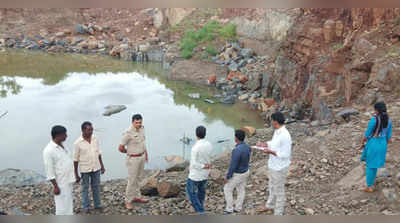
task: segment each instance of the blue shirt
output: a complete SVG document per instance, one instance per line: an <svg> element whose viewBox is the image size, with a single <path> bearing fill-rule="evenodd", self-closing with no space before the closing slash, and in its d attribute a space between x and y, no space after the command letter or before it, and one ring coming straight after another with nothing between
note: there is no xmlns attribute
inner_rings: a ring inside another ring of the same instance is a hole
<svg viewBox="0 0 400 223"><path fill-rule="evenodd" d="M232 178L234 172L235 173L244 173L248 171L249 167L249 163L250 159L251 149L246 143L242 142L236 145L232 152L232 156L228 173L226 178L228 179Z"/></svg>

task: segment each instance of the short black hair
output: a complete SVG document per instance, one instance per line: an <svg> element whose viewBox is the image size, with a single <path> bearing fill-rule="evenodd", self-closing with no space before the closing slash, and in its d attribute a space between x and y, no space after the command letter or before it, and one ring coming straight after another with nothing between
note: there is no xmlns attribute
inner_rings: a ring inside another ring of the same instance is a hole
<svg viewBox="0 0 400 223"><path fill-rule="evenodd" d="M203 126L198 126L196 129L196 136L200 138L200 139L204 139L206 135L206 128Z"/></svg>
<svg viewBox="0 0 400 223"><path fill-rule="evenodd" d="M271 119L274 121L276 121L281 125L285 124L285 119L284 114L280 112L275 112L277 113L273 113L271 116Z"/></svg>
<svg viewBox="0 0 400 223"><path fill-rule="evenodd" d="M244 131L239 129L240 130L235 130L235 136L238 140L243 142L245 139L245 133Z"/></svg>
<svg viewBox="0 0 400 223"><path fill-rule="evenodd" d="M143 120L143 117L139 114L134 114L132 117L132 122L136 120Z"/></svg>
<svg viewBox="0 0 400 223"><path fill-rule="evenodd" d="M86 122L83 122L81 126L81 130L83 130L88 126L92 126L92 123L88 121L84 121Z"/></svg>
<svg viewBox="0 0 400 223"><path fill-rule="evenodd" d="M51 131L51 135L53 139L57 136L61 134L65 134L67 131L67 130L64 126L58 125L54 126L53 126Z"/></svg>

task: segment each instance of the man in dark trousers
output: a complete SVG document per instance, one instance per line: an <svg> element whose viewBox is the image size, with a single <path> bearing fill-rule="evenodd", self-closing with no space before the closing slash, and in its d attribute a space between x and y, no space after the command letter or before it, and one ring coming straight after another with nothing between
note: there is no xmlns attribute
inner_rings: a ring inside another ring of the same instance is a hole
<svg viewBox="0 0 400 223"><path fill-rule="evenodd" d="M225 181L224 192L226 203L226 208L224 214L230 214L234 212L240 213L241 212L246 192L245 189L248 177L249 177L249 164L251 152L251 148L244 142L245 136L245 132L241 130L235 130L235 139L236 145L232 152L232 156L229 169ZM233 190L236 189L238 194L237 199L235 203L235 210L233 207Z"/></svg>

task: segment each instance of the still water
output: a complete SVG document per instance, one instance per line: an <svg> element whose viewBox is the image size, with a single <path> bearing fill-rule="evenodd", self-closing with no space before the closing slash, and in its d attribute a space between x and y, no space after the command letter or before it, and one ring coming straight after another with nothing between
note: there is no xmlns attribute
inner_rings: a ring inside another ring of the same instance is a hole
<svg viewBox="0 0 400 223"><path fill-rule="evenodd" d="M0 52L0 115L7 112L0 120L0 170L7 168L30 169L43 174L42 151L49 141L51 127L56 124L64 125L68 131L68 137L64 145L72 150L72 144L79 136L81 123L87 120L92 122L102 150L106 173L103 178L108 179L126 177L127 173L124 163L125 156L117 151L122 132L129 127L131 118L134 113L141 113L144 118L149 156L148 169L165 168L164 156L179 155L189 159L192 144L184 148L180 140L184 135L195 139L194 129L199 125L204 125L207 129L207 138L214 146L214 155L232 147L234 129L244 125L262 127L263 122L255 112L248 109L246 105L237 104L232 106L205 103L202 99L193 99L188 97L188 93L200 93L203 98L211 98L214 93L212 89L195 86L184 82L168 81L159 64L140 65L100 56L67 55L54 55L37 52L15 51ZM107 117L102 115L106 105L125 105L128 109ZM228 141L221 143L216 142L227 139Z"/></svg>

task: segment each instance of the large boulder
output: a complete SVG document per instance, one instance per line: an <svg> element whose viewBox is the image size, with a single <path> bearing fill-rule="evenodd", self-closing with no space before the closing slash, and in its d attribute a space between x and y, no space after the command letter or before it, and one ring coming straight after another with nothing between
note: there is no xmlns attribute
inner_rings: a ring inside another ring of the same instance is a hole
<svg viewBox="0 0 400 223"><path fill-rule="evenodd" d="M179 185L171 182L162 181L164 182L160 182L157 187L158 192L161 197L166 198L177 197L180 192L181 189L180 189Z"/></svg>
<svg viewBox="0 0 400 223"><path fill-rule="evenodd" d="M255 135L256 131L257 130L253 127L249 126L245 126L240 129L243 130L246 134L246 135L250 137L254 135Z"/></svg>
<svg viewBox="0 0 400 223"><path fill-rule="evenodd" d="M160 47L149 47L149 49L147 51L148 60L151 62L163 62L164 54L164 52L162 48Z"/></svg>
<svg viewBox="0 0 400 223"><path fill-rule="evenodd" d="M178 24L185 18L189 15L195 10L197 9L193 8L167 8L165 11L165 16L167 17L169 25L176 25Z"/></svg>
<svg viewBox="0 0 400 223"><path fill-rule="evenodd" d="M238 35L251 39L264 40L280 41L284 40L287 35L289 30L294 24L295 18L301 13L299 9L281 10L283 9L257 9L256 12L259 15L255 16L259 18L261 19L250 19L242 17L236 17L231 22L237 26L237 31Z"/></svg>
<svg viewBox="0 0 400 223"><path fill-rule="evenodd" d="M180 156L176 156L173 155L165 157L165 162L166 160L167 164L166 172L170 172L183 171L191 164L188 161L184 160L184 158Z"/></svg>
<svg viewBox="0 0 400 223"><path fill-rule="evenodd" d="M152 177L145 183L143 187L141 187L140 191L142 195L147 196L157 196L158 194L158 182L157 178L153 177Z"/></svg>

